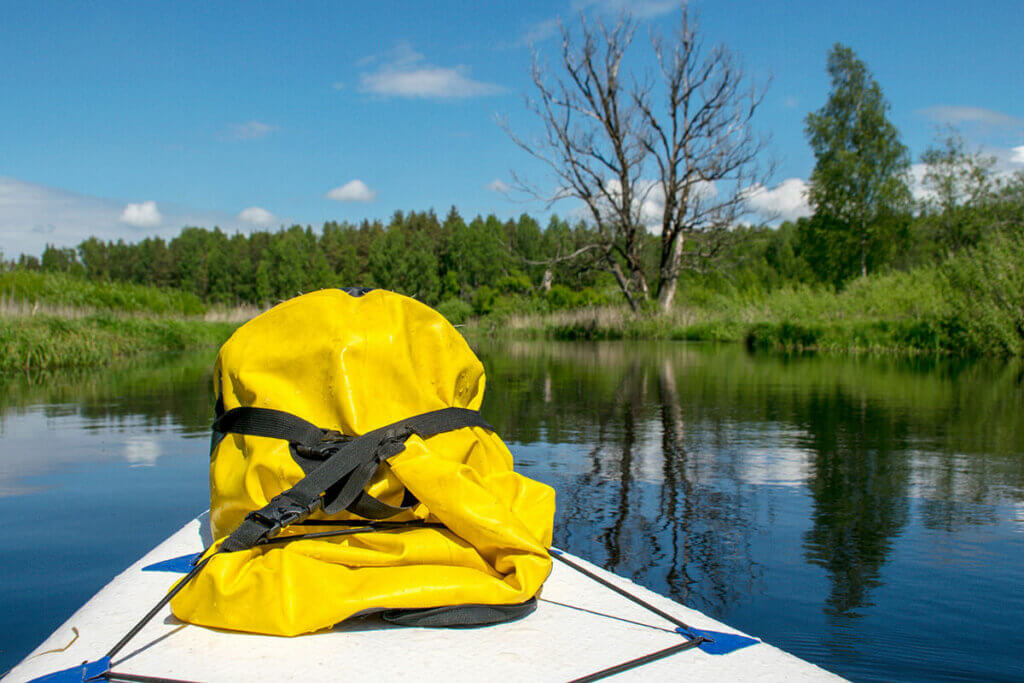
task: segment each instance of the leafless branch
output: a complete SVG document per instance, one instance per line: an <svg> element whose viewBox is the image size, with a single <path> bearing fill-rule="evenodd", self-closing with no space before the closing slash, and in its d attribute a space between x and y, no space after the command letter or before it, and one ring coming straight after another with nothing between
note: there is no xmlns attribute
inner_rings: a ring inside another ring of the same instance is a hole
<svg viewBox="0 0 1024 683"><path fill-rule="evenodd" d="M769 172L758 164L767 140L756 135L751 124L766 90L753 84L729 50L722 45L705 50L695 18L683 4L678 32L669 43L652 33L650 43L658 69L654 76L640 77L624 72L623 60L632 46L637 24L626 13L611 27L599 21L591 25L581 13L578 41L563 27L558 71L553 71L535 53L532 65L534 96L526 99L527 107L541 120L543 135L535 140L525 140L505 126L514 142L552 171L557 189L552 193L515 177L519 189L549 204L567 196L582 201L593 224L606 267L612 271L631 306L650 295L642 255L649 227L660 228L657 298L663 310L672 305L680 270L717 257L730 231L744 213L750 188L764 182Z"/></svg>

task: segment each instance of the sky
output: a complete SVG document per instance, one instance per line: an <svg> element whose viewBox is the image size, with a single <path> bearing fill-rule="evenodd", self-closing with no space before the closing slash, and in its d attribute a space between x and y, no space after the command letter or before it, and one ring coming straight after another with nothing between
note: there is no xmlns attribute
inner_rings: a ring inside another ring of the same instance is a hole
<svg viewBox="0 0 1024 683"><path fill-rule="evenodd" d="M184 225L218 226L229 232L389 217L397 210L434 210L443 215L454 204L464 216L572 215L578 208L564 202L551 208L505 191L514 172L542 185L553 181L502 130L499 119L526 137L538 132L538 121L524 108L532 53L555 64L559 20L572 27L581 15L610 22L625 8L639 21L634 68L642 70L650 31L670 35L679 21L679 3L660 0L586 0L493 2L105 3L0 2L0 250L6 258L42 251L46 243L72 247L88 236L135 241L149 235L175 236ZM808 212L802 190L815 162L802 132L805 114L824 105L828 92L826 53L836 41L848 45L865 61L891 104L890 115L915 161L934 139L937 125L956 125L971 145L997 157L1002 172L1024 169L1024 73L1019 48L1024 31L1024 10L1018 2L786 2L693 0L704 41L728 45L756 81L770 84L754 125L772 138L768 150L777 170L755 204L767 216L793 218Z"/></svg>

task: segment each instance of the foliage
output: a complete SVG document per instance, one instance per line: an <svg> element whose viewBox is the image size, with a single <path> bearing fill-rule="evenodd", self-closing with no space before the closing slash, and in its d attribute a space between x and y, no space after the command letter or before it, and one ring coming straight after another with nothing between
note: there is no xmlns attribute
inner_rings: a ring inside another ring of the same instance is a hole
<svg viewBox="0 0 1024 683"><path fill-rule="evenodd" d="M454 325L460 325L465 324L474 313L473 307L468 303L460 299L454 297L445 300L438 305L436 310Z"/></svg>
<svg viewBox="0 0 1024 683"><path fill-rule="evenodd" d="M839 283L857 273L865 275L885 257L884 251L892 245L899 219L911 200L906 175L909 166L909 156L896 128L887 118L888 103L884 99L881 89L864 64L849 47L836 43L829 55L827 68L833 87L826 104L806 117L806 133L817 162L810 178L809 199L815 210L814 220L808 223L802 238L813 246L819 278Z"/></svg>
<svg viewBox="0 0 1024 683"><path fill-rule="evenodd" d="M920 156L925 168L923 186L927 193L920 203L925 226L933 231L932 239L939 248L956 251L977 245L985 230L992 226L992 212L985 210L992 206L998 184L993 174L996 158L977 151L968 151L963 137L954 129L950 129Z"/></svg>
<svg viewBox="0 0 1024 683"><path fill-rule="evenodd" d="M27 317L0 317L0 372L24 371L63 367L107 364L116 358L144 351L179 350L218 345L227 339L236 326L228 323L210 323L169 318L159 319L101 315L79 318L40 315Z"/></svg>
<svg viewBox="0 0 1024 683"><path fill-rule="evenodd" d="M503 335L536 336L565 339L676 339L698 341L745 341L750 347L797 350L935 353L967 356L986 355L1024 355L1024 237L999 235L939 266L925 265L906 272L891 272L857 279L841 292L820 284L793 284L769 290L753 285L745 287L727 279L689 283L687 301L670 315L653 317L635 314L624 308L580 308L571 304L551 305L548 313L522 314L502 326ZM553 299L568 297L568 292L559 290Z"/></svg>
<svg viewBox="0 0 1024 683"><path fill-rule="evenodd" d="M208 308L193 293L120 282L95 282L61 272L46 273L21 269L0 272L0 298L10 300L64 307L76 307L137 313L195 315L204 313Z"/></svg>

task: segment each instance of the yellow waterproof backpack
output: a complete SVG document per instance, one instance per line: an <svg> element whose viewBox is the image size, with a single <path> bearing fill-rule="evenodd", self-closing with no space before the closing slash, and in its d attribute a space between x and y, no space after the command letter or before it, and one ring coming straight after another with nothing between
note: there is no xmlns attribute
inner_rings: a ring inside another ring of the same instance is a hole
<svg viewBox="0 0 1024 683"><path fill-rule="evenodd" d="M482 365L456 330L436 311L412 299L385 290L322 290L287 301L244 324L221 348L215 369L217 405L210 464L212 547L205 553L204 567L174 595L170 606L179 619L204 626L279 635L295 635L328 628L355 614L384 610L384 618L399 624L440 626L488 624L520 617L533 611L537 594L549 573L555 491L513 471L511 452L478 413L486 381Z"/></svg>

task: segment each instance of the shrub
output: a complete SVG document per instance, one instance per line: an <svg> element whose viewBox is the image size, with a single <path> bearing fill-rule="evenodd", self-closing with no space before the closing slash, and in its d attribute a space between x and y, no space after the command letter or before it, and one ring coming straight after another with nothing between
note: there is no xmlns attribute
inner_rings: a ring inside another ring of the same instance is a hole
<svg viewBox="0 0 1024 683"><path fill-rule="evenodd" d="M479 315L485 315L489 313L493 310L498 294L494 289L484 284L476 290L473 295L473 309Z"/></svg>
<svg viewBox="0 0 1024 683"><path fill-rule="evenodd" d="M466 323L473 313L473 307L468 303L460 299L452 297L447 299L437 306L436 310L444 316L448 321L454 325L461 325Z"/></svg>
<svg viewBox="0 0 1024 683"><path fill-rule="evenodd" d="M562 310L572 308L576 306L577 294L564 285L558 284L551 287L549 291L546 293L545 298L551 310Z"/></svg>

